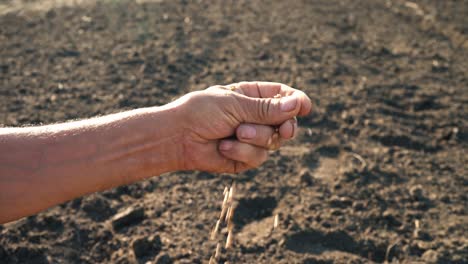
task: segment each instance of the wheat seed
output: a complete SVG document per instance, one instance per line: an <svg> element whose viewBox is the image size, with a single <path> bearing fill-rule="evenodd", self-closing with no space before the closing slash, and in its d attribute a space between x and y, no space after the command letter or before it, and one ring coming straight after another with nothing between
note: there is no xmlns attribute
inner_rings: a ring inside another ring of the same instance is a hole
<svg viewBox="0 0 468 264"><path fill-rule="evenodd" d="M279 222L279 216L280 215L276 214L274 220L273 230L274 228L275 230L278 226Z"/></svg>
<svg viewBox="0 0 468 264"><path fill-rule="evenodd" d="M234 182L229 188L227 187L224 188L223 193L224 197L222 203L220 216L215 225L212 231L210 236L211 240L215 240L223 222L226 223L227 228L228 232L226 240L225 248L228 249L232 247L234 239L234 233L233 235L234 226L233 219L235 208L237 207L237 203L234 198L236 190L235 187ZM214 255L211 256L209 264L214 263L219 259L221 252L221 245L218 241L215 251Z"/></svg>
<svg viewBox="0 0 468 264"><path fill-rule="evenodd" d="M216 248L215 255L214 257L216 260L219 259L220 255L221 247L221 245L218 241Z"/></svg>
<svg viewBox="0 0 468 264"><path fill-rule="evenodd" d="M212 256L211 255L209 262L209 264L216 264L215 258Z"/></svg>
<svg viewBox="0 0 468 264"><path fill-rule="evenodd" d="M220 219L220 220L224 218L226 213L228 209L228 203L229 191L227 191L227 186L225 189L223 202L222 204L222 208L219 219Z"/></svg>
<svg viewBox="0 0 468 264"><path fill-rule="evenodd" d="M230 205L227 210L226 216L225 217L224 222L228 223L229 216L231 213L232 208Z"/></svg>
<svg viewBox="0 0 468 264"><path fill-rule="evenodd" d="M212 231L211 236L211 240L214 240L215 239L219 229L220 223L222 221L218 220L217 220L216 224Z"/></svg>
<svg viewBox="0 0 468 264"><path fill-rule="evenodd" d="M230 188L229 191L228 202L230 203L232 202L235 190L235 184L233 183Z"/></svg>
<svg viewBox="0 0 468 264"><path fill-rule="evenodd" d="M227 217L227 221L228 223L232 223L232 221L234 214L235 209L237 205L234 203L230 206L230 210L228 212Z"/></svg>
<svg viewBox="0 0 468 264"><path fill-rule="evenodd" d="M231 248L233 243L233 232L234 231L230 230L229 229L228 234L225 247L227 249Z"/></svg>
<svg viewBox="0 0 468 264"><path fill-rule="evenodd" d="M273 134L268 141L268 148L271 150L277 150L280 146L280 141L279 130L278 132L276 128L276 130Z"/></svg>

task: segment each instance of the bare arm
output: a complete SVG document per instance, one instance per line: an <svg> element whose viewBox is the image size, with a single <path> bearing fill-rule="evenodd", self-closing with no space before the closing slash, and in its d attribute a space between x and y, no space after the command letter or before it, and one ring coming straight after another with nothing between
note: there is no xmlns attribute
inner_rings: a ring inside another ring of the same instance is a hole
<svg viewBox="0 0 468 264"><path fill-rule="evenodd" d="M306 95L290 87L276 83L240 83L232 90L217 86L204 91L191 93L163 107L144 108L86 120L45 126L25 128L0 128L0 224L36 213L49 207L86 194L130 183L166 172L180 170L199 170L234 173L258 166L266 160L270 140L276 131L271 125L277 126L282 139L291 139L297 130L296 115L306 115L310 110L310 102ZM282 94L282 98L272 98L277 94ZM236 133L237 139L229 138Z"/></svg>
<svg viewBox="0 0 468 264"><path fill-rule="evenodd" d="M179 157L183 156L180 143L182 138L182 130L177 127L177 108L172 105L160 108L145 108L87 120L39 127L23 128L0 128L0 224L23 216L32 214L51 206L85 194L103 190L129 183L148 177L181 168Z"/></svg>

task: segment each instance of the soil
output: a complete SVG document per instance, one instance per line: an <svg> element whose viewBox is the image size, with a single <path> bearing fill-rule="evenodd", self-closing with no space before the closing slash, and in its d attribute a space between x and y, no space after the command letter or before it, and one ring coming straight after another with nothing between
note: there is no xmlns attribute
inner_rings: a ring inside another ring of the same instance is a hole
<svg viewBox="0 0 468 264"><path fill-rule="evenodd" d="M217 244L208 238L219 214L224 187L236 182L238 207L235 213L235 245L230 251L222 250L219 263L362 263L380 262L465 263L468 259L467 203L468 181L468 2L427 0L413 2L374 0L347 1L331 0L297 1L85 1L3 1L0 5L0 124L7 126L50 123L90 117L135 108L164 104L185 93L214 85L246 80L266 80L283 82L303 90L312 98L316 106L312 115L298 120L302 127L297 138L279 150L261 167L238 175L215 175L203 172L176 172L70 201L33 216L0 226L0 263L170 263L207 263ZM279 225L273 231L273 219L278 213Z"/></svg>

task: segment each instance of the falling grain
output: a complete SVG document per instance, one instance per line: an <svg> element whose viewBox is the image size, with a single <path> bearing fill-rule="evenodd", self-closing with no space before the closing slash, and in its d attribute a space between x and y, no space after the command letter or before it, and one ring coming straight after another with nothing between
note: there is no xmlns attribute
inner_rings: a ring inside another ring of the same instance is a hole
<svg viewBox="0 0 468 264"><path fill-rule="evenodd" d="M216 224L212 231L211 236L211 240L214 240L215 239L219 229L220 223L222 221L218 220L217 220Z"/></svg>
<svg viewBox="0 0 468 264"><path fill-rule="evenodd" d="M217 243L215 254L214 258L217 260L218 259L219 259L221 251L221 244L219 243Z"/></svg>
<svg viewBox="0 0 468 264"><path fill-rule="evenodd" d="M232 247L233 241L233 231L231 230L229 230L226 242L225 248L228 249Z"/></svg>
<svg viewBox="0 0 468 264"><path fill-rule="evenodd" d="M226 215L224 221L224 222L228 223L228 220L231 213L232 208L230 205L229 208L228 207Z"/></svg>
<svg viewBox="0 0 468 264"><path fill-rule="evenodd" d="M210 239L215 240L217 236L223 223L227 223L226 224L228 231L228 235L227 233L225 248L228 249L232 247L234 239L234 233L233 235L234 226L233 219L234 213L237 203L234 198L236 191L234 182L229 188L225 186L223 193L224 197L222 203L220 216L215 225L211 233ZM221 252L221 245L218 241L213 257L212 255L209 263L215 263L219 259Z"/></svg>
<svg viewBox="0 0 468 264"><path fill-rule="evenodd" d="M231 203L233 199L235 191L235 184L233 183L230 188L229 191L228 202Z"/></svg>
<svg viewBox="0 0 468 264"><path fill-rule="evenodd" d="M209 262L209 264L216 264L215 258L212 256L211 255Z"/></svg>
<svg viewBox="0 0 468 264"><path fill-rule="evenodd" d="M279 224L279 216L277 213L274 218L274 220L273 229L277 229L277 228Z"/></svg>
<svg viewBox="0 0 468 264"><path fill-rule="evenodd" d="M269 139L267 145L270 150L277 150L280 146L280 139L279 132L277 131L275 131L271 137Z"/></svg>
<svg viewBox="0 0 468 264"><path fill-rule="evenodd" d="M228 211L227 218L226 217L228 224L231 223L232 223L233 215L234 217L234 212L236 208L237 204L233 203L232 204L230 207L230 210Z"/></svg>

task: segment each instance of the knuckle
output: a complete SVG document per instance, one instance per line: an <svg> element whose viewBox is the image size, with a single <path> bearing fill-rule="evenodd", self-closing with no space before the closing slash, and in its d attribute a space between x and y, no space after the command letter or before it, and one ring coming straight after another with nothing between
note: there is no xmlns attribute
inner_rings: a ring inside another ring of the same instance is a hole
<svg viewBox="0 0 468 264"><path fill-rule="evenodd" d="M211 86L204 90L209 91L215 91L221 89L222 86L220 85L213 85L215 86Z"/></svg>

